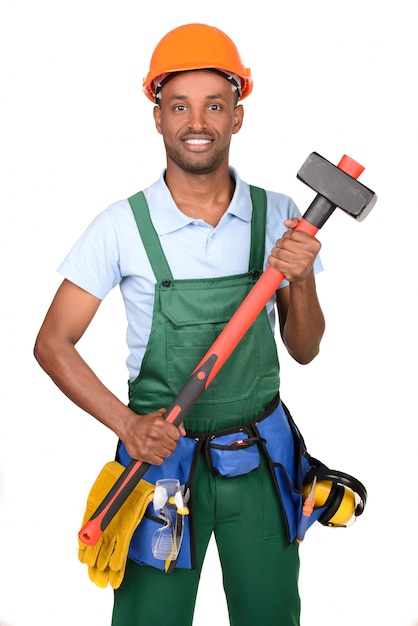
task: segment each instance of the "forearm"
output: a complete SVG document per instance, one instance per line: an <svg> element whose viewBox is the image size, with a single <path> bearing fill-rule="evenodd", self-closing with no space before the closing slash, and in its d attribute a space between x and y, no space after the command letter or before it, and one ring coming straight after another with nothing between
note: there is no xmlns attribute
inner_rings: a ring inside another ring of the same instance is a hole
<svg viewBox="0 0 418 626"><path fill-rule="evenodd" d="M123 438L127 420L132 416L132 411L111 392L99 379L93 371L82 358L72 343L67 341L51 342L39 337L36 343L34 353L35 357L42 369L46 372L61 391L75 404L112 430L118 437Z"/></svg>
<svg viewBox="0 0 418 626"><path fill-rule="evenodd" d="M146 415L139 416L117 398L99 379L70 342L44 342L37 340L35 347L35 356L40 365L65 395L75 404L112 430L125 445L128 452L132 458L143 460L151 464L159 465L168 457L175 448L180 437L185 434L183 426L176 427L164 419L164 409L160 409Z"/></svg>
<svg viewBox="0 0 418 626"><path fill-rule="evenodd" d="M301 364L306 364L312 361L319 352L320 344L325 328L325 321L317 295L313 271L308 278L290 283L285 321L281 330L282 339L290 355Z"/></svg>

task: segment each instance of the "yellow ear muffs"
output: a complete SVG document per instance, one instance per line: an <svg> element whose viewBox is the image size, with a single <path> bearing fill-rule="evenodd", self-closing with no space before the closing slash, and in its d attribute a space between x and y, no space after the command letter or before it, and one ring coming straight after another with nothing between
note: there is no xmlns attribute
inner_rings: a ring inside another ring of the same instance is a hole
<svg viewBox="0 0 418 626"><path fill-rule="evenodd" d="M315 509L328 506L324 513L318 520L325 525L332 526L345 526L352 518L355 513L356 505L354 492L331 481L317 481L313 495L315 504ZM310 483L303 488L303 500L309 495L312 484Z"/></svg>
<svg viewBox="0 0 418 626"><path fill-rule="evenodd" d="M355 514L356 505L355 500L355 496L354 492L347 488L343 486L343 494L338 507L337 512L325 523L329 526L345 526L352 519Z"/></svg>
<svg viewBox="0 0 418 626"><path fill-rule="evenodd" d="M314 491L314 495L315 509L326 507L324 511L318 519L320 523L331 527L346 526L352 518L359 515L363 512L367 496L366 488L356 479L344 473L324 468L311 470L305 478L305 483L303 489L303 499L305 500L309 495L312 485L314 475L317 479ZM356 503L356 493L360 501Z"/></svg>

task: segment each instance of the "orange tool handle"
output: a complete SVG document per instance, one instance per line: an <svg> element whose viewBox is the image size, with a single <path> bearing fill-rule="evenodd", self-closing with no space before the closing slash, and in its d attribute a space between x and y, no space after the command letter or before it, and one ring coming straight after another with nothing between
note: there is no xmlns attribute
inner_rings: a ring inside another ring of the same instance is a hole
<svg viewBox="0 0 418 626"><path fill-rule="evenodd" d="M284 278L283 274L269 265L265 271L241 304L191 375L185 385L165 413L165 420L176 425L181 423L202 394L212 381L264 307L277 290ZM92 516L79 532L79 539L87 545L95 545L106 527L151 465L139 460L132 460ZM316 198L321 204L321 210L323 215L324 203L328 203L327 210L330 216L336 206L318 195L309 208L310 221L301 219L295 229L314 236L320 228L315 225L315 204ZM345 154L337 166L355 179L365 168Z"/></svg>

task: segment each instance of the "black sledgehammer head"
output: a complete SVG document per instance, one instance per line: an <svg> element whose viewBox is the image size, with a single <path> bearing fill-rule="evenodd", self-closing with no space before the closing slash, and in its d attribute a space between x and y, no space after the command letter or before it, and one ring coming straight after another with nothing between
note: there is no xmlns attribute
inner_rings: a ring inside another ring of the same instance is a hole
<svg viewBox="0 0 418 626"><path fill-rule="evenodd" d="M359 221L363 221L378 200L376 194L357 180L314 151L306 160L297 174L297 178L313 189L328 202L323 203L327 205L331 204L334 208L338 207ZM329 209L315 226L321 227L331 213ZM309 218L310 207L303 217L314 224Z"/></svg>

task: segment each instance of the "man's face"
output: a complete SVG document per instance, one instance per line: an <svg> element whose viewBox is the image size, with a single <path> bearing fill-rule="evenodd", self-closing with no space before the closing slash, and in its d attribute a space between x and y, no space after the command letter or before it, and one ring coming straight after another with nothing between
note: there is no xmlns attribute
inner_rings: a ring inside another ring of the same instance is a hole
<svg viewBox="0 0 418 626"><path fill-rule="evenodd" d="M222 77L208 71L193 71L180 74L172 79L162 88L160 107L154 107L154 117L157 129L163 136L168 164L172 163L184 171L195 174L207 174L215 171L224 163L228 163L229 149L231 136L239 131L242 125L243 113L242 105L236 106L236 93L232 91L230 83Z"/></svg>

